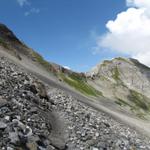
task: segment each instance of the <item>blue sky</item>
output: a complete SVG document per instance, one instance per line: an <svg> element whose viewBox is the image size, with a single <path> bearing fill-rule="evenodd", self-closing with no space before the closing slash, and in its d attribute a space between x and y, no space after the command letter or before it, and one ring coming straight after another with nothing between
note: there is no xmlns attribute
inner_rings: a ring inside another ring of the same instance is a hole
<svg viewBox="0 0 150 150"><path fill-rule="evenodd" d="M6 24L9 28L13 30L16 35L30 47L34 49L39 52L43 57L49 61L54 62L60 64L64 66L68 66L72 69L76 71L86 71L101 61L105 59L112 58L118 56L125 56L117 52L111 51L104 48L100 49L97 53L94 49L96 45L96 38L106 32L106 24L108 20L114 20L116 17L116 15L127 8L125 0L1 0L0 9L0 22Z"/></svg>

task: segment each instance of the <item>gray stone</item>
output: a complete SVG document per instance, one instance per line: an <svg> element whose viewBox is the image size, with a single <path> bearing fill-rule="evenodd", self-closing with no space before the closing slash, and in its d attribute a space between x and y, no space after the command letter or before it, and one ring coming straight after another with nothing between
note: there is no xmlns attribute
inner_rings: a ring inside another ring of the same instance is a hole
<svg viewBox="0 0 150 150"><path fill-rule="evenodd" d="M7 146L7 150L14 150L14 148L8 147Z"/></svg>
<svg viewBox="0 0 150 150"><path fill-rule="evenodd" d="M6 128L7 126L7 124L1 121L0 122L0 130L2 130Z"/></svg>
<svg viewBox="0 0 150 150"><path fill-rule="evenodd" d="M9 137L7 138L9 138L11 143L14 144L18 144L20 141L18 135L18 133L16 132L9 132Z"/></svg>

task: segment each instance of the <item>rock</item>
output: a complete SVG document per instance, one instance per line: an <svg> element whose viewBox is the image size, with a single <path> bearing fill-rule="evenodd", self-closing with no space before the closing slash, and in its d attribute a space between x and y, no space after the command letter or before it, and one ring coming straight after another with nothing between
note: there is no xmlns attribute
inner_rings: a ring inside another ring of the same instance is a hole
<svg viewBox="0 0 150 150"><path fill-rule="evenodd" d="M37 80L38 81L33 82L32 86L31 84L32 90L36 93L34 94L38 93L41 98L46 98L47 99L48 98L46 89L44 84L41 82Z"/></svg>
<svg viewBox="0 0 150 150"><path fill-rule="evenodd" d="M10 140L11 144L17 145L20 144L20 139L19 141L18 133L16 132L9 132L9 137L8 137Z"/></svg>
<svg viewBox="0 0 150 150"><path fill-rule="evenodd" d="M47 150L47 149L40 146L38 148L41 150Z"/></svg>
<svg viewBox="0 0 150 150"><path fill-rule="evenodd" d="M14 148L8 147L7 146L7 150L14 150Z"/></svg>
<svg viewBox="0 0 150 150"><path fill-rule="evenodd" d="M29 142L25 145L30 149L28 150L38 150L38 146L37 143L33 142Z"/></svg>
<svg viewBox="0 0 150 150"><path fill-rule="evenodd" d="M100 150L98 148L94 147L90 150Z"/></svg>
<svg viewBox="0 0 150 150"><path fill-rule="evenodd" d="M6 106L8 103L6 100L1 97L0 98L0 108Z"/></svg>
<svg viewBox="0 0 150 150"><path fill-rule="evenodd" d="M10 120L10 116L5 116L5 118L4 119L8 121Z"/></svg>
<svg viewBox="0 0 150 150"><path fill-rule="evenodd" d="M4 130L7 126L7 124L1 121L0 122L0 130Z"/></svg>
<svg viewBox="0 0 150 150"><path fill-rule="evenodd" d="M109 128L111 126L109 124L104 122L104 125Z"/></svg>
<svg viewBox="0 0 150 150"><path fill-rule="evenodd" d="M35 84L31 84L30 87L30 91L34 93L35 94L39 93L38 92Z"/></svg>
<svg viewBox="0 0 150 150"><path fill-rule="evenodd" d="M58 149L61 150L65 150L67 148L66 143L65 144L63 140L62 142L62 140L58 138L53 137L49 140L51 141L51 145L52 145Z"/></svg>
<svg viewBox="0 0 150 150"><path fill-rule="evenodd" d="M56 149L52 146L50 144L47 148L47 150L54 150Z"/></svg>
<svg viewBox="0 0 150 150"><path fill-rule="evenodd" d="M96 131L95 136L98 137L99 135L98 131L97 133Z"/></svg>
<svg viewBox="0 0 150 150"><path fill-rule="evenodd" d="M36 107L32 107L30 111L31 115L32 113L35 114L38 112L38 108Z"/></svg>
<svg viewBox="0 0 150 150"><path fill-rule="evenodd" d="M28 126L26 126L25 130L24 128L24 133L26 137L28 137L32 136L33 132L32 134L32 129Z"/></svg>

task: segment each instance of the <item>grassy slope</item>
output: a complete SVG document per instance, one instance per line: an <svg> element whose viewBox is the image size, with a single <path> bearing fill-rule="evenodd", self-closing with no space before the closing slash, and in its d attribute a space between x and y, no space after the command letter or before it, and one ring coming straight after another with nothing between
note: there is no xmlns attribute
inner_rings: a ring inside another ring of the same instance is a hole
<svg viewBox="0 0 150 150"><path fill-rule="evenodd" d="M115 99L118 99L114 102L117 104L121 106L122 107L129 107L131 111L133 111L138 117L143 118L144 118L144 116L148 113L150 113L150 99L148 98L142 94L134 90L129 89L130 95L129 93L128 98L129 102L126 101L122 99L118 98ZM116 67L112 69L112 78L118 83L113 86L125 86L127 88L121 80L120 78L120 74L118 69L117 66Z"/></svg>
<svg viewBox="0 0 150 150"><path fill-rule="evenodd" d="M128 98L129 100L132 104L132 105L127 103L127 102L124 101L120 99L119 99L115 102L119 104L119 105L123 105L126 106L124 105L128 106L127 105L134 108L135 110L135 108L137 109L141 109L145 111L149 111L150 109L150 103L147 101L149 101L147 97L138 92L134 91L136 90L131 90L129 89L130 94L129 94ZM112 76L117 82L120 81L119 75L120 75L119 71L117 67L115 67L112 71ZM124 83L123 82L119 82L121 85L126 86L122 84ZM115 85L118 86L119 86L119 84Z"/></svg>
<svg viewBox="0 0 150 150"><path fill-rule="evenodd" d="M148 98L140 93L137 92L133 90L130 90L130 95L128 97L130 101L133 101L131 102L135 104L135 107L142 109L145 111L150 111L150 105L149 98Z"/></svg>
<svg viewBox="0 0 150 150"><path fill-rule="evenodd" d="M133 90L130 90L130 93L128 97L129 101L130 102L126 102L125 100L119 98L115 98L118 99L114 102L117 104L121 106L122 107L129 107L131 111L135 113L139 118L146 119L146 117L149 113L150 115L150 99L140 93L137 92Z"/></svg>
<svg viewBox="0 0 150 150"><path fill-rule="evenodd" d="M84 94L88 96L92 96L96 97L98 96L102 96L102 93L99 91L98 91L91 86L86 82L86 79L76 74L72 74L74 73L71 74L66 76L67 75L62 74L60 75L63 80L68 84L73 87L77 90Z"/></svg>

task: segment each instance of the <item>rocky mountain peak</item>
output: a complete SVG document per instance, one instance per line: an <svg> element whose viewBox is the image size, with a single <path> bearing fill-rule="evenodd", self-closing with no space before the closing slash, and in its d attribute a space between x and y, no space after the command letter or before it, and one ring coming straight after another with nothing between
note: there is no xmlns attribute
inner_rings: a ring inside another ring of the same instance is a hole
<svg viewBox="0 0 150 150"><path fill-rule="evenodd" d="M129 58L117 57L118 58L114 58L111 60L105 60L102 62L98 64L94 67L88 72L86 74L88 77L97 76L102 72L103 72L102 70L108 71L112 70L112 69L117 67L120 70L134 67L134 68L136 67L140 69L140 70L149 71L149 67L144 65L145 64L141 64L138 60L133 58Z"/></svg>
<svg viewBox="0 0 150 150"><path fill-rule="evenodd" d="M98 76L101 71L101 70L105 69L106 70L111 70L109 69L116 66L120 66L126 64L130 64L128 63L132 64L132 60L131 62L130 58L126 58L118 57L119 58L115 58L111 60L105 60L102 62L98 64L94 67L88 72L85 74L89 77Z"/></svg>

